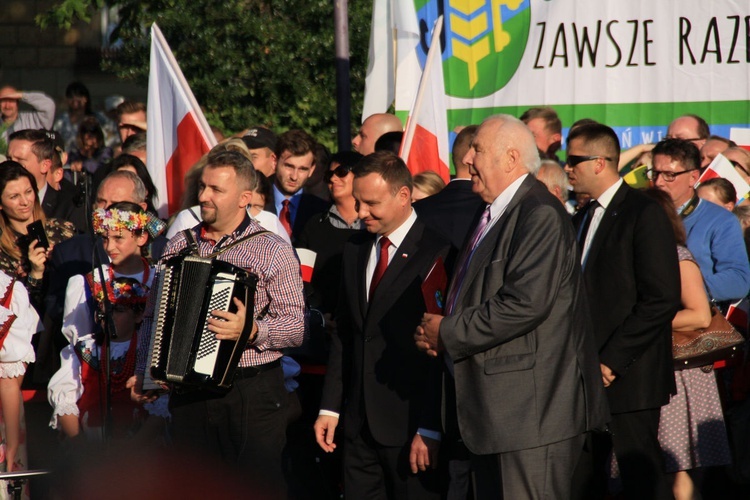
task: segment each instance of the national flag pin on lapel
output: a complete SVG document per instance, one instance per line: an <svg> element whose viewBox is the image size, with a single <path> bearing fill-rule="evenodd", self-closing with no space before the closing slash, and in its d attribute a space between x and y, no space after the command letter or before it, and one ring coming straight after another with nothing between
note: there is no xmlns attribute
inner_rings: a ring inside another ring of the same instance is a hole
<svg viewBox="0 0 750 500"><path fill-rule="evenodd" d="M408 254L406 253L402 253L401 256L403 258L407 258L408 256Z"/></svg>

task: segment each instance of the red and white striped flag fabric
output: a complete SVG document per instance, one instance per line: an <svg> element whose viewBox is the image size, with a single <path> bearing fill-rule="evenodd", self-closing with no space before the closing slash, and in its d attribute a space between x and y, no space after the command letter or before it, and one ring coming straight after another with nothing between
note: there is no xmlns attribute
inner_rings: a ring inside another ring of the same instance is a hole
<svg viewBox="0 0 750 500"><path fill-rule="evenodd" d="M714 159L699 178L695 186L696 189L702 183L710 179L720 177L726 179L732 183L736 191L737 199L736 203L740 203L750 197L750 185L739 175L730 161L721 154L717 154Z"/></svg>
<svg viewBox="0 0 750 500"><path fill-rule="evenodd" d="M406 163L412 175L429 170L437 172L446 183L450 181L448 132L440 37L443 19L441 15L436 22L418 92L414 105L408 119L400 156Z"/></svg>
<svg viewBox="0 0 750 500"><path fill-rule="evenodd" d="M151 46L147 114L147 168L158 191L156 206L160 216L165 218L179 210L183 191L185 175L191 167L216 144L216 140L196 100L165 39L155 22L151 28Z"/></svg>

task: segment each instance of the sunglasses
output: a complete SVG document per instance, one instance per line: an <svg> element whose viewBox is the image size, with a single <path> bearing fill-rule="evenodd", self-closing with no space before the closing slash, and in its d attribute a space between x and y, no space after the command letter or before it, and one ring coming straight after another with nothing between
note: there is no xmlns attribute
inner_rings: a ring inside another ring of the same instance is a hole
<svg viewBox="0 0 750 500"><path fill-rule="evenodd" d="M351 172L352 168L344 165L340 165L335 169L326 171L324 175L324 182L329 183L334 175L339 178L343 178Z"/></svg>
<svg viewBox="0 0 750 500"><path fill-rule="evenodd" d="M574 167L583 162L598 159L603 159L608 161L612 161L612 159L608 157L600 156L588 156L572 155L568 155L566 159L566 164L570 166L570 167Z"/></svg>

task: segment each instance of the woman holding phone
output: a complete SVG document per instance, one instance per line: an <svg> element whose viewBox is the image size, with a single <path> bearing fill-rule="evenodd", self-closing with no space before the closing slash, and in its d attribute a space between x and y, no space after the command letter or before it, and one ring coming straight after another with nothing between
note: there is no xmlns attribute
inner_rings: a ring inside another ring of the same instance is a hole
<svg viewBox="0 0 750 500"><path fill-rule="evenodd" d="M0 162L0 270L19 281L27 288L32 304L41 316L45 289L46 263L52 248L56 244L74 235L74 226L69 222L45 218L36 189L35 179L22 165L14 161Z"/></svg>

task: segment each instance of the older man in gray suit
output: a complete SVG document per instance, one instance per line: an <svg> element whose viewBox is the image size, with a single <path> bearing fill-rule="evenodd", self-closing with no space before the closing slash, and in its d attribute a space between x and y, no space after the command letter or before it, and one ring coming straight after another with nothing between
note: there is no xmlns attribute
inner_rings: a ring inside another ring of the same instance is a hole
<svg viewBox="0 0 750 500"><path fill-rule="evenodd" d="M458 262L446 301L446 316L425 314L415 336L418 347L436 357L442 350L453 378L446 381L446 389L455 384L455 402L460 433L471 454L477 497L490 499L547 498L563 499L570 497L571 479L587 431L602 427L609 416L585 297L574 232L564 208L534 176L540 162L533 136L523 123L507 114L488 118L479 129L464 160L470 167L474 191L488 204Z"/></svg>

